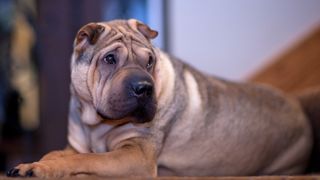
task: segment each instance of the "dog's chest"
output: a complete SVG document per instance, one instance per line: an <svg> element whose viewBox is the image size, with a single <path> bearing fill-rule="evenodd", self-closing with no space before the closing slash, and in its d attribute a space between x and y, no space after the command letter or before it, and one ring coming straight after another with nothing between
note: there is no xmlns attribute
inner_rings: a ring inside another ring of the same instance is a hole
<svg viewBox="0 0 320 180"><path fill-rule="evenodd" d="M112 126L105 124L101 124L97 126L89 126L83 123L80 118L74 118L70 117L69 119L68 136L68 140L71 146L81 153L100 152L106 152L108 151L107 146L107 141L106 139L108 135L108 133L112 128Z"/></svg>
<svg viewBox="0 0 320 180"><path fill-rule="evenodd" d="M96 153L100 153L107 152L111 150L120 142L130 138L139 137L145 136L149 134L149 129L129 123L120 126L110 125L105 123L101 123L95 126L91 126L84 124L79 118L77 122L76 119L69 119L69 133L68 138L70 145L74 148L79 152L84 153L89 153L93 152Z"/></svg>
<svg viewBox="0 0 320 180"><path fill-rule="evenodd" d="M113 127L110 125L106 124L102 124L94 128L90 128L90 133L89 135L90 139L90 143L91 151L95 153L100 153L109 151L108 150L108 144L107 140L108 134Z"/></svg>

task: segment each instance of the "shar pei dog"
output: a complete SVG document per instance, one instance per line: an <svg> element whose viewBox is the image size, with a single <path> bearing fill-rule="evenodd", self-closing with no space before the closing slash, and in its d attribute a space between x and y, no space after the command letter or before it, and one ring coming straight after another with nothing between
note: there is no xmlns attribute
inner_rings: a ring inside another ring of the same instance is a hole
<svg viewBox="0 0 320 180"><path fill-rule="evenodd" d="M309 161L314 139L310 121L300 100L267 86L234 82L207 75L180 60L169 55L152 45L151 40L157 36L158 32L139 21L132 19L128 20L116 20L108 22L90 23L82 27L76 35L71 62L71 92L69 116L68 139L69 144L66 149L49 153L37 162L18 165L7 172L7 176L65 177L87 175L109 176L113 177L126 176L152 177L159 176L233 176L256 175L288 175L304 173Z"/></svg>

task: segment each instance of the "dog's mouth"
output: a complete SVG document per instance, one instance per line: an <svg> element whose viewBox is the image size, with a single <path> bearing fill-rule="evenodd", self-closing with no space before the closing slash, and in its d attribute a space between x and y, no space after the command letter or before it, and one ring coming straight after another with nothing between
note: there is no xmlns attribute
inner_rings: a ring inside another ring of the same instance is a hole
<svg viewBox="0 0 320 180"><path fill-rule="evenodd" d="M154 104L149 104L142 107L143 106L138 106L131 114L131 115L134 119L135 122L140 123L144 123L149 122L154 118L156 111L156 105Z"/></svg>
<svg viewBox="0 0 320 180"><path fill-rule="evenodd" d="M110 117L100 110L95 111L97 112L97 113L102 119L107 120L114 120L114 119Z"/></svg>
<svg viewBox="0 0 320 180"><path fill-rule="evenodd" d="M127 118L113 119L98 111L97 112L98 116L99 116L102 123L113 125L117 125L116 126L128 123L128 122L132 122L133 120L131 118Z"/></svg>
<svg viewBox="0 0 320 180"><path fill-rule="evenodd" d="M109 108L106 110L102 110L98 108L97 108L96 112L98 116L100 116L103 121L121 121L125 119L128 121L128 119L133 122L136 123L144 123L152 121L156 113L157 104L156 103L153 99L151 99L144 102L139 102L137 99L135 103L124 103L123 105L119 104L114 105L114 106ZM113 107L118 107L121 106L125 108L120 109L116 109Z"/></svg>

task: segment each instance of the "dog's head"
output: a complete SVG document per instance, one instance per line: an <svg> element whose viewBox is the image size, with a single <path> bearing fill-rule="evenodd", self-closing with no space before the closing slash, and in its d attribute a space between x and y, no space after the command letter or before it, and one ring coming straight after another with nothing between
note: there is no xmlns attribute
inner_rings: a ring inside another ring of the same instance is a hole
<svg viewBox="0 0 320 180"><path fill-rule="evenodd" d="M155 96L155 84L154 80L155 68L158 59L155 50L150 41L152 39L156 37L158 33L139 21L131 19L132 20L120 20L103 23L90 23L82 27L77 34L74 43L74 49L72 57L71 70L71 79L74 92L81 102L91 106L99 117L105 120L117 120L129 118L136 122L142 123L151 121L156 113L157 103ZM95 122L87 122L94 124Z"/></svg>

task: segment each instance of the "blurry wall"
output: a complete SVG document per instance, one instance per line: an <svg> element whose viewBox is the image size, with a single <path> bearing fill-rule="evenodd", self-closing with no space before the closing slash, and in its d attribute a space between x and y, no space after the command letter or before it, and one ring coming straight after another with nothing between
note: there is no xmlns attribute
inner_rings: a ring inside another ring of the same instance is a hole
<svg viewBox="0 0 320 180"><path fill-rule="evenodd" d="M320 25L320 0L283 0L279 1L275 0L243 0L239 1L223 0L203 0L199 1L187 0L168 0L169 19L168 26L169 36L168 40L170 52L176 56L209 73L235 80L244 79L273 59L313 30L316 26Z"/></svg>
<svg viewBox="0 0 320 180"><path fill-rule="evenodd" d="M159 34L156 39L153 40L154 45L162 49L166 49L165 38L166 35L165 28L164 16L166 15L164 4L167 0L106 0L102 1L101 0L103 9L102 14L102 20L107 21L117 19L125 19L134 18L139 20L147 24L151 27L159 32Z"/></svg>

